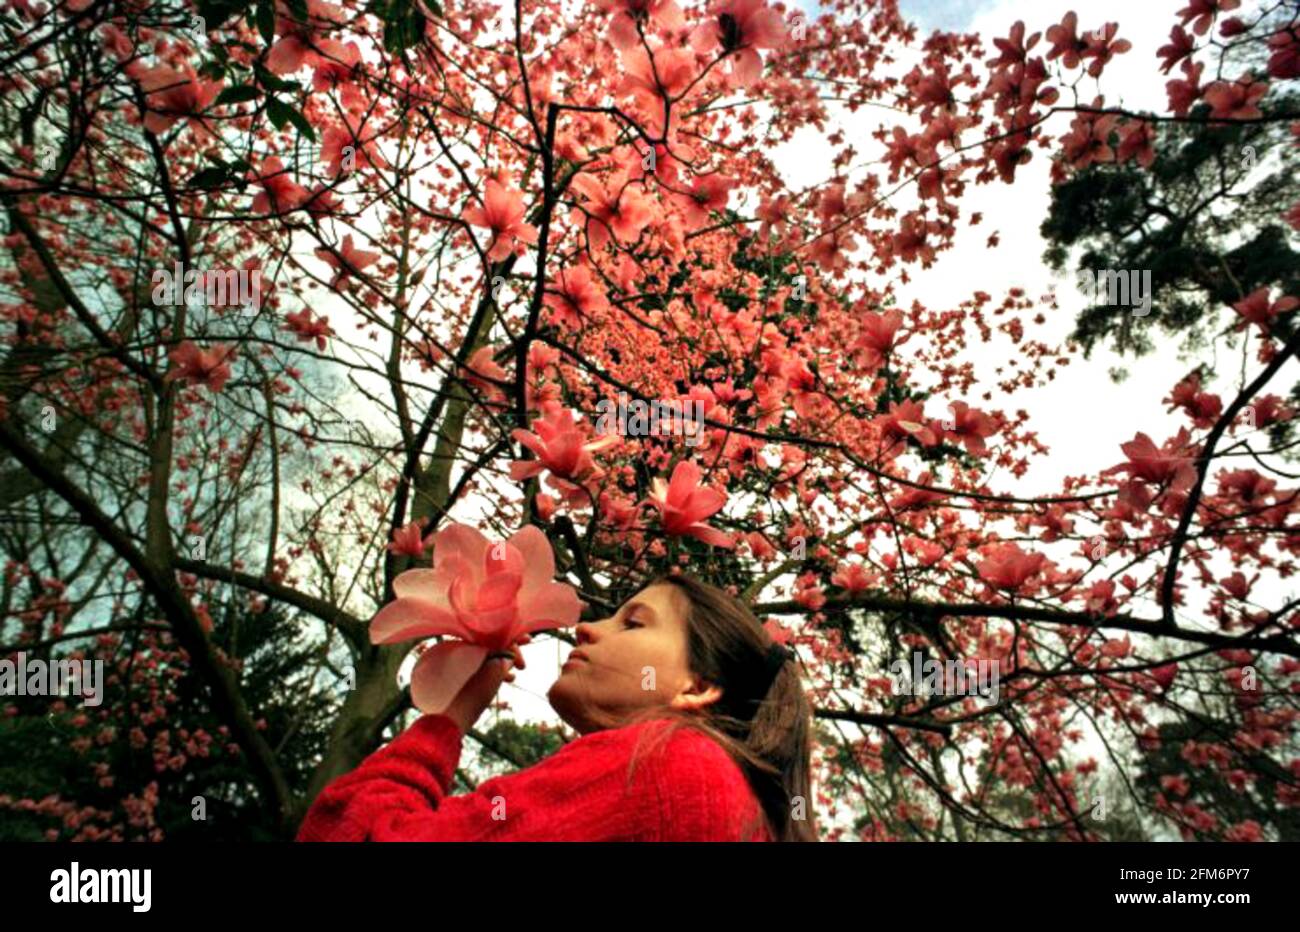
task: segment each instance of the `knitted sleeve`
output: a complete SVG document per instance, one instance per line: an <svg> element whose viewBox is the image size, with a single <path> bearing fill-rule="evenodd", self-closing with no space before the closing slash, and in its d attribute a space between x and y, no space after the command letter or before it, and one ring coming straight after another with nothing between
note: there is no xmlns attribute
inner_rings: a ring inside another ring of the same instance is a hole
<svg viewBox="0 0 1300 932"><path fill-rule="evenodd" d="M462 735L450 717L427 714L392 742L369 757L354 771L334 780L313 803L296 837L301 841L466 841L513 840L650 841L672 836L701 840L716 831L718 815L710 806L718 784L710 779L709 767L679 743L645 756L630 776L628 765L640 727L587 734L539 763L515 773L486 780L471 793L447 796L460 755ZM676 801L665 798L670 791L681 795Z"/></svg>

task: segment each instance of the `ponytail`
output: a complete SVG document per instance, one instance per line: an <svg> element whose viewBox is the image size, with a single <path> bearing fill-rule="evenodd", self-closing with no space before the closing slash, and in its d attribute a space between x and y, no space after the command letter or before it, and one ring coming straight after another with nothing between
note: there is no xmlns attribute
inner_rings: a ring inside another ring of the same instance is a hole
<svg viewBox="0 0 1300 932"><path fill-rule="evenodd" d="M673 573L650 582L675 585L687 598L690 606L687 622L690 669L722 689L723 696L701 713L667 712L674 725L660 734L660 741L679 726L695 728L720 744L740 767L759 800L772 838L779 841L817 841L817 833L813 817L810 773L812 712L801 683L797 657L774 640L742 602L720 589L685 574ZM745 837L753 837L759 822L747 827Z"/></svg>

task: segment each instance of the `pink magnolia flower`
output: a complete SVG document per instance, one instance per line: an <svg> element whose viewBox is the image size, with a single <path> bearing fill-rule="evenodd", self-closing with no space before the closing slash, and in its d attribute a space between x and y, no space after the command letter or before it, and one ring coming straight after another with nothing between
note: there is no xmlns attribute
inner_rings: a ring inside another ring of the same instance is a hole
<svg viewBox="0 0 1300 932"><path fill-rule="evenodd" d="M544 294L544 304L551 309L554 318L565 330L576 330L589 322L593 315L607 310L609 306L602 286L595 278L587 265L579 264L559 270L551 287Z"/></svg>
<svg viewBox="0 0 1300 932"><path fill-rule="evenodd" d="M280 37L271 48L266 58L266 68L274 74L281 75L295 72L305 64L314 65L320 58L317 49L328 29L344 24L344 15L339 5L321 0L306 0L306 21L297 19L288 3L283 0L276 1L275 31Z"/></svg>
<svg viewBox="0 0 1300 932"><path fill-rule="evenodd" d="M690 35L691 46L698 52L708 53L720 48L727 57L736 86L747 86L760 77L762 72L762 59L757 50L761 48L779 48L786 40L785 24L779 13L767 7L764 0L722 0L713 5L711 11L712 17L695 28Z"/></svg>
<svg viewBox="0 0 1300 932"><path fill-rule="evenodd" d="M130 37L118 27L112 23L104 24L100 34L101 41L106 51L113 55L120 62L125 61L131 57L135 48L134 43Z"/></svg>
<svg viewBox="0 0 1300 932"><path fill-rule="evenodd" d="M1022 63L1026 60L1028 51L1037 45L1042 33L1034 32L1026 42L1025 38L1026 28L1024 21L1017 21L1012 27L1009 37L1005 39L996 37L992 40L1000 53L998 58L988 60L988 64L992 67L1011 66Z"/></svg>
<svg viewBox="0 0 1300 932"><path fill-rule="evenodd" d="M625 75L616 92L620 97L632 96L648 109L651 118L646 128L654 135L660 134L664 96L674 101L689 87L696 76L697 69L695 57L689 49L665 47L653 51L653 61L645 49L638 46L626 50L622 53Z"/></svg>
<svg viewBox="0 0 1300 932"><path fill-rule="evenodd" d="M156 134L163 133L178 120L186 119L201 137L211 136L211 132L200 116L215 100L222 88L221 82L201 79L191 66L185 65L179 71L161 64L137 73L139 83L146 96L146 111L143 122L146 129Z"/></svg>
<svg viewBox="0 0 1300 932"><path fill-rule="evenodd" d="M1190 56L1195 50L1195 42L1182 26L1174 26L1171 31L1169 44L1162 46L1156 54L1165 61L1161 71L1166 74L1175 66Z"/></svg>
<svg viewBox="0 0 1300 932"><path fill-rule="evenodd" d="M462 215L463 219L470 224L490 229L493 238L486 257L493 262L506 258L515 248L515 241L534 245L537 241L538 231L533 225L524 222L525 209L521 192L506 187L494 179L489 179L486 185L482 206L467 206Z"/></svg>
<svg viewBox="0 0 1300 932"><path fill-rule="evenodd" d="M1117 152L1117 161L1122 163L1135 158L1144 168L1150 168L1156 157L1154 145L1156 137L1153 125L1146 121L1129 121L1119 129L1120 142Z"/></svg>
<svg viewBox="0 0 1300 932"><path fill-rule="evenodd" d="M791 630L782 625L774 619L768 618L761 625L775 643L787 646L795 634Z"/></svg>
<svg viewBox="0 0 1300 932"><path fill-rule="evenodd" d="M1104 474L1127 472L1133 480L1146 483L1171 482L1173 491L1185 491L1195 482L1197 449L1190 443L1190 433L1183 427L1176 436L1159 448L1147 434L1139 432L1134 439L1120 446L1129 461L1106 470Z"/></svg>
<svg viewBox="0 0 1300 932"><path fill-rule="evenodd" d="M865 313L859 319L860 333L852 348L856 356L857 363L868 371L874 371L884 364L886 359L895 347L906 341L907 335L900 339L896 335L903 322L904 318L902 311L894 309L883 313Z"/></svg>
<svg viewBox="0 0 1300 932"><path fill-rule="evenodd" d="M1268 44L1273 51L1268 66L1269 75L1280 80L1300 78L1300 25L1292 25L1290 29L1281 31L1270 38Z"/></svg>
<svg viewBox="0 0 1300 932"><path fill-rule="evenodd" d="M1248 407L1253 413L1254 422L1257 427L1263 427L1275 422L1289 420L1293 417L1294 412L1283 404L1281 397L1275 394L1269 394L1258 398Z"/></svg>
<svg viewBox="0 0 1300 932"><path fill-rule="evenodd" d="M600 7L614 14L611 20L608 33L611 43L620 50L630 48L640 42L637 30L638 23L648 35L657 30L677 30L684 24L683 14L675 0L596 0Z"/></svg>
<svg viewBox="0 0 1300 932"><path fill-rule="evenodd" d="M994 587L1014 591L1020 589L1029 578L1040 572L1046 557L1041 553L1026 554L1016 543L1002 543L993 547L986 558L977 565L977 571L983 580Z"/></svg>
<svg viewBox="0 0 1300 932"><path fill-rule="evenodd" d="M1063 67L1070 70L1079 66L1082 53L1088 48L1088 43L1079 37L1077 31L1078 18L1076 12L1070 11L1064 18L1060 24L1049 27L1046 32L1046 39L1053 44L1053 48L1046 55L1048 62L1061 57Z"/></svg>
<svg viewBox="0 0 1300 932"><path fill-rule="evenodd" d="M584 173L577 176L571 182L571 189L585 197L587 202L579 209L575 209L572 218L575 224L584 226L584 212L586 216L585 228L590 248L599 251L613 237L619 242L627 244L635 242L653 218L653 206L637 188L629 185L621 173L610 177L608 187L595 177Z"/></svg>
<svg viewBox="0 0 1300 932"><path fill-rule="evenodd" d="M1116 154L1109 144L1110 136L1120 119L1117 115L1081 114L1071 122L1071 132L1061 138L1062 154L1068 163L1080 170L1093 163L1110 163L1116 161Z"/></svg>
<svg viewBox="0 0 1300 932"><path fill-rule="evenodd" d="M342 171L350 170L365 165L379 170L388 166L378 149L374 135L364 136L364 127L354 128L349 121L337 123L326 128L323 133L319 158L325 164L327 173L332 177L336 176Z"/></svg>
<svg viewBox="0 0 1300 932"><path fill-rule="evenodd" d="M682 209L687 228L691 230L697 230L708 223L710 211L723 211L727 207L731 190L735 186L735 182L716 174L695 177L689 192L673 193L673 199Z"/></svg>
<svg viewBox="0 0 1300 932"><path fill-rule="evenodd" d="M355 82L363 68L360 49L356 42L343 43L332 39L324 39L317 44L318 53L312 77L313 90L320 91L338 90L344 109L354 112L364 110L366 103L365 96Z"/></svg>
<svg viewBox="0 0 1300 932"><path fill-rule="evenodd" d="M1177 663L1169 663L1153 669L1149 672L1162 689L1167 690L1171 685L1175 679L1179 671L1179 667Z"/></svg>
<svg viewBox="0 0 1300 932"><path fill-rule="evenodd" d="M1191 416L1194 425L1201 429L1210 429L1218 419L1223 407L1221 398L1217 395L1202 391L1200 376L1194 372L1178 383L1164 401L1170 405L1170 410L1183 409Z"/></svg>
<svg viewBox="0 0 1300 932"><path fill-rule="evenodd" d="M494 360L496 349L489 344L475 351L469 358L461 376L487 398L495 400L504 399L503 387L495 383L508 381L509 373Z"/></svg>
<svg viewBox="0 0 1300 932"><path fill-rule="evenodd" d="M636 504L620 495L612 494L608 491L601 491L598 500L600 514L603 520L619 531L626 531L634 527L637 523L638 511Z"/></svg>
<svg viewBox="0 0 1300 932"><path fill-rule="evenodd" d="M553 400L543 404L543 416L532 423L535 433L519 428L512 431L512 437L536 454L537 460L518 460L511 463L510 474L513 480L519 481L538 475L545 469L562 478L577 480L588 478L588 474L598 472L592 454L619 442L619 435L611 433L589 441L574 420L570 411Z"/></svg>
<svg viewBox="0 0 1300 932"><path fill-rule="evenodd" d="M389 644L441 635L451 637L421 654L412 673L411 690L413 704L426 713L442 712L490 654L506 651L533 631L575 625L584 606L571 586L553 581L555 570L552 548L541 530L530 524L505 542L492 544L475 528L455 523L434 534L434 567L406 570L393 581L397 598L379 611L370 624L370 638L373 644Z"/></svg>
<svg viewBox="0 0 1300 932"><path fill-rule="evenodd" d="M429 540L422 535L422 524L418 519L407 524L395 531L387 548L388 552L395 555L403 555L418 558L422 557L429 544Z"/></svg>
<svg viewBox="0 0 1300 932"><path fill-rule="evenodd" d="M763 198L755 212L756 217L762 221L759 234L760 241L766 241L774 230L778 237L785 236L786 226L791 214L792 205L790 197L783 194L776 198Z"/></svg>
<svg viewBox="0 0 1300 932"><path fill-rule="evenodd" d="M1177 12L1180 17L1184 26L1191 22L1194 33L1205 36L1218 12L1228 12L1240 8L1240 0L1190 0L1187 6Z"/></svg>
<svg viewBox="0 0 1300 932"><path fill-rule="evenodd" d="M221 391L232 374L230 362L235 356L236 347L230 344L203 349L190 340L184 340L168 354L174 366L164 378L165 382L182 379L204 385L213 394Z"/></svg>
<svg viewBox="0 0 1300 932"><path fill-rule="evenodd" d="M1252 820L1246 820L1229 828L1224 833L1224 840L1232 842L1258 842L1266 840L1259 822Z"/></svg>
<svg viewBox="0 0 1300 932"><path fill-rule="evenodd" d="M832 583L853 593L864 592L876 583L875 575L862 564L854 563L842 567L835 572L830 579Z"/></svg>
<svg viewBox="0 0 1300 932"><path fill-rule="evenodd" d="M1243 572L1236 571L1220 581L1220 585L1227 594L1234 599L1243 601L1247 599L1254 584L1259 578L1258 572L1249 581Z"/></svg>
<svg viewBox="0 0 1300 932"><path fill-rule="evenodd" d="M724 492L700 485L701 471L693 461L683 460L677 464L668 483L658 477L653 481L651 494L646 502L659 510L665 533L670 536L692 536L710 545L725 548L735 548L735 541L728 535L704 523L706 519L719 511L728 499Z"/></svg>
<svg viewBox="0 0 1300 932"><path fill-rule="evenodd" d="M1120 605L1114 596L1116 585L1113 580L1106 579L1095 582L1084 595L1085 608L1091 615L1104 615L1108 617L1114 617Z"/></svg>
<svg viewBox="0 0 1300 932"><path fill-rule="evenodd" d="M558 503L555 497L543 492L539 492L534 497L534 501L538 516L544 521L550 521L553 517L556 511Z"/></svg>
<svg viewBox="0 0 1300 932"><path fill-rule="evenodd" d="M1113 659L1121 659L1129 655L1131 651L1131 644L1129 635L1125 635L1124 639L1108 639L1101 645L1100 652L1102 656Z"/></svg>
<svg viewBox="0 0 1300 932"><path fill-rule="evenodd" d="M813 242L810 251L811 258L825 271L833 273L848 266L849 262L847 254L857 249L857 244L851 233L843 227L826 231Z"/></svg>
<svg viewBox="0 0 1300 932"><path fill-rule="evenodd" d="M293 181L280 159L276 156L271 156L262 162L260 170L251 170L247 177L262 187L262 193L255 196L252 206L253 213L288 213L303 205L310 195L307 189Z"/></svg>
<svg viewBox="0 0 1300 932"><path fill-rule="evenodd" d="M1248 72L1233 82L1218 81L1211 84L1204 90L1204 99L1213 107L1211 117L1245 120L1260 118L1262 114L1257 105L1268 91L1268 83L1255 81Z"/></svg>
<svg viewBox="0 0 1300 932"><path fill-rule="evenodd" d="M1300 306L1300 299L1293 297L1282 297L1275 301L1271 301L1269 288L1265 286L1252 293L1244 299L1234 304L1233 308L1240 314L1242 319L1238 322L1236 329L1245 329L1248 324L1256 324L1265 335L1270 332L1273 321L1280 315Z"/></svg>
<svg viewBox="0 0 1300 932"><path fill-rule="evenodd" d="M751 554L757 559L765 562L777 554L776 549L761 532L753 531L741 536L744 542L748 544Z"/></svg>
<svg viewBox="0 0 1300 932"><path fill-rule="evenodd" d="M1093 33L1089 33L1085 38L1088 47L1081 53L1081 58L1093 58L1092 62L1087 70L1089 75L1099 78L1105 66L1115 55L1124 53L1130 50L1132 46L1128 40L1115 38L1119 27L1118 23L1111 22Z"/></svg>
<svg viewBox="0 0 1300 932"><path fill-rule="evenodd" d="M284 329L294 333L300 342L310 342L315 340L318 350L324 350L329 337L335 335L328 322L328 318L324 316L316 317L310 308L304 307L300 312L285 314Z"/></svg>
<svg viewBox="0 0 1300 932"><path fill-rule="evenodd" d="M939 442L933 423L927 419L922 404L911 400L898 403L890 403L888 412L873 419L871 423L880 430L882 441L891 447L896 443L905 442L908 437L914 437L922 446L933 446Z"/></svg>
<svg viewBox="0 0 1300 932"><path fill-rule="evenodd" d="M317 219L329 217L341 212L343 204L331 189L322 182L316 185L306 196L304 207L308 214Z"/></svg>
<svg viewBox="0 0 1300 932"><path fill-rule="evenodd" d="M821 587L817 585L815 581L808 581L801 579L797 583L793 598L795 602L813 611L819 611L827 601L825 593Z"/></svg>
<svg viewBox="0 0 1300 932"><path fill-rule="evenodd" d="M329 285L334 287L348 280L353 273L362 271L379 259L380 253L359 248L355 245L351 234L346 234L341 245L337 249L315 248L315 255L336 271Z"/></svg>
<svg viewBox="0 0 1300 932"><path fill-rule="evenodd" d="M947 434L964 446L968 454L982 456L988 452L984 439L997 433L998 425L994 419L978 409L973 408L963 402L957 401L949 405L953 417L947 422L955 425L950 429L945 429Z"/></svg>

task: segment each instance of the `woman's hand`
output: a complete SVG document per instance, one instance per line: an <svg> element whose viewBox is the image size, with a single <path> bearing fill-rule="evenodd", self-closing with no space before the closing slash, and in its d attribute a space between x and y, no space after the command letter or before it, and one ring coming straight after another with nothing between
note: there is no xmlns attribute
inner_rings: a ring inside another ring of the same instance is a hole
<svg viewBox="0 0 1300 932"><path fill-rule="evenodd" d="M510 650L509 656L498 653L488 657L474 675L461 689L443 714L451 718L458 726L462 734L466 734L494 699L502 682L514 682L514 669L522 669L525 665L519 646L532 640L529 635L524 635Z"/></svg>

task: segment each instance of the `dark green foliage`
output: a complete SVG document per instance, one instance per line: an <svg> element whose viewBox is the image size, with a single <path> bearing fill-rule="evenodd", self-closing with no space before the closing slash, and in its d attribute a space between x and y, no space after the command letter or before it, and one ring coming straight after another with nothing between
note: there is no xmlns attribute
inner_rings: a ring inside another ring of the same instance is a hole
<svg viewBox="0 0 1300 932"><path fill-rule="evenodd" d="M1300 238L1282 219L1283 212L1300 199L1300 154L1284 120L1257 124L1227 125L1160 123L1156 135L1156 161L1149 170L1131 162L1123 166L1093 165L1054 188L1049 215L1041 229L1049 244L1044 260L1058 272L1073 263L1075 270L1151 270L1154 307L1148 316L1136 316L1127 307L1090 306L1079 315L1073 335L1088 356L1096 345L1109 343L1118 353L1140 357L1157 350L1168 352L1168 336L1178 338L1184 351L1197 352L1223 342L1240 347L1240 335L1225 332L1224 321L1236 317L1229 307L1260 287L1276 288L1275 293L1300 295ZM1293 95L1272 98L1261 105L1266 115L1300 112L1300 100ZM1278 320L1276 333L1285 340L1297 325L1293 313ZM1286 442L1289 425L1275 426L1274 443ZM1203 104L1192 117L1204 118L1209 110ZM1300 400L1300 384L1291 395Z"/></svg>
<svg viewBox="0 0 1300 932"><path fill-rule="evenodd" d="M50 699L24 696L17 718L0 718L0 795L39 800L52 793L83 806L112 811L126 795L140 795L150 783L157 783L158 802L154 816L166 840L267 840L275 838L273 818L262 811L245 756L228 752L206 690L188 667L162 664L150 673L150 682L137 682L129 692L120 685L108 690L101 706L89 709L76 702L65 713L49 716ZM265 732L294 791L304 792L313 767L324 750L340 699L329 688L337 678L321 666L321 648L303 636L315 624L273 607L259 614L249 614L242 605L215 618L213 641L242 663L241 690L255 716L266 720ZM182 768L156 770L151 744L156 733L168 729L173 754L185 746L177 731L206 731L214 737L207 756L190 756ZM49 815L18 812L0 808L0 840L39 840L47 829L61 826ZM150 705L146 692L150 685L175 692L164 721L145 725L138 714ZM105 724L115 728L115 740L82 754L73 749L72 740L95 736ZM107 762L114 785L101 788L92 765ZM132 747L127 736L139 725L149 740L140 748ZM195 797L205 800L206 820L194 819ZM73 724L73 718L84 711L92 721L82 728ZM149 657L141 651L134 662L144 664ZM71 838L74 830L64 828L60 838ZM107 721L98 719L104 709L111 713Z"/></svg>
<svg viewBox="0 0 1300 932"><path fill-rule="evenodd" d="M1267 840L1300 841L1300 808L1278 803L1277 786L1294 784L1295 777L1267 753L1244 751L1234 759L1232 768L1244 770L1253 778L1244 791L1234 788L1227 780L1224 772L1213 766L1189 767L1181 754L1188 741L1223 746L1240 728L1231 721L1210 715L1189 714L1179 720L1158 726L1159 746L1145 753L1135 784L1143 794L1152 797L1162 790L1171 801L1189 800L1219 819L1220 832L1193 835L1196 840L1218 840L1223 828L1250 820L1259 823ZM1160 781L1164 776L1183 777L1187 782L1189 792L1184 796L1162 787Z"/></svg>

